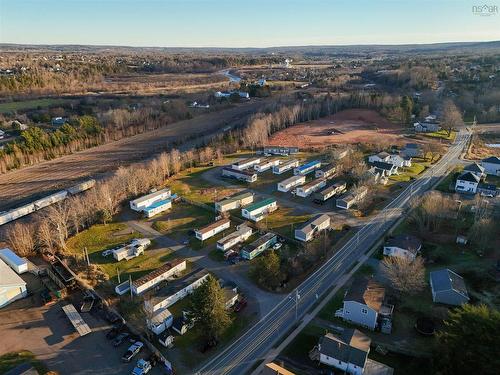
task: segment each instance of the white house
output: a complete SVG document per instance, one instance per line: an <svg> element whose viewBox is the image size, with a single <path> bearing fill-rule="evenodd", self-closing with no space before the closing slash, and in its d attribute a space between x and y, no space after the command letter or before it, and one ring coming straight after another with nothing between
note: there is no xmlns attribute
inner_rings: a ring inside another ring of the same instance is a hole
<svg viewBox="0 0 500 375"><path fill-rule="evenodd" d="M287 192L294 188L294 187L299 186L305 183L306 181L306 176L300 175L296 176L293 176L278 183L277 186L277 190L283 192Z"/></svg>
<svg viewBox="0 0 500 375"><path fill-rule="evenodd" d="M26 282L13 270L7 265L4 261L0 260L0 308L5 306L19 299L26 297L28 293L27 292Z"/></svg>
<svg viewBox="0 0 500 375"><path fill-rule="evenodd" d="M239 193L229 197L227 197L215 203L215 207L216 211L221 212L226 212L231 210L240 208L249 204L253 202L254 198L254 194L250 192L243 193Z"/></svg>
<svg viewBox="0 0 500 375"><path fill-rule="evenodd" d="M277 166L273 166L273 174L281 174L289 170L293 169L299 165L299 160L295 159L292 159Z"/></svg>
<svg viewBox="0 0 500 375"><path fill-rule="evenodd" d="M282 160L274 158L270 158L272 159L266 159L258 164L255 164L254 167L255 171L261 173L271 169L273 168L271 167L278 166Z"/></svg>
<svg viewBox="0 0 500 375"><path fill-rule="evenodd" d="M338 336L328 333L321 337L318 344L319 358L320 363L330 366L340 370L344 373L355 375L362 375L367 362L370 349L371 339L358 330L347 328L343 330L342 335Z"/></svg>
<svg viewBox="0 0 500 375"><path fill-rule="evenodd" d="M335 316L340 317L344 320L373 330L377 327L378 323L379 314L392 314L392 310L385 312L390 309L384 304L385 294L385 290L383 286L372 279L355 279L351 286L344 296L343 307L336 312Z"/></svg>
<svg viewBox="0 0 500 375"><path fill-rule="evenodd" d="M170 311L166 308L162 308L157 311L148 319L146 319L146 325L151 331L157 335L159 335L172 326L173 322L173 316Z"/></svg>
<svg viewBox="0 0 500 375"><path fill-rule="evenodd" d="M207 270L201 268L197 268L183 277L175 280L159 290L150 298L145 300L144 305L145 305L145 309L151 313L155 313L161 309L167 308L189 295L207 279L209 274Z"/></svg>
<svg viewBox="0 0 500 375"><path fill-rule="evenodd" d="M226 218L219 220L199 229L195 229L195 237L200 240L203 241L229 228L230 228L230 220Z"/></svg>
<svg viewBox="0 0 500 375"><path fill-rule="evenodd" d="M237 227L237 230L226 236L218 241L217 242L217 249L224 251L226 251L232 247L247 240L252 234L252 228L244 224L242 224Z"/></svg>
<svg viewBox="0 0 500 375"><path fill-rule="evenodd" d="M306 175L312 172L321 167L321 161L317 160L315 160L294 168L294 175Z"/></svg>
<svg viewBox="0 0 500 375"><path fill-rule="evenodd" d="M379 162L386 162L389 160L390 156L390 154L386 152L381 152L379 153L374 155L370 155L368 158L368 162L370 163Z"/></svg>
<svg viewBox="0 0 500 375"><path fill-rule="evenodd" d="M393 176L391 175L397 174L398 170L398 166L395 165L388 162L379 162L377 161L372 163L373 167L375 171L376 172L380 173L381 176L386 177Z"/></svg>
<svg viewBox="0 0 500 375"><path fill-rule="evenodd" d="M136 295L138 295L171 278L175 275L178 275L186 269L186 260L176 259L172 261L167 263L162 266L143 276L138 279L133 281L131 285L132 292Z"/></svg>
<svg viewBox="0 0 500 375"><path fill-rule="evenodd" d="M134 239L128 244L119 248L112 250L113 257L118 261L124 260L129 260L133 258L137 257L143 254L145 249L151 244L150 240L146 238L140 239Z"/></svg>
<svg viewBox="0 0 500 375"><path fill-rule="evenodd" d="M326 180L322 178L320 178L312 181L302 186L301 186L296 189L296 195L302 197L307 197L316 191L317 191L326 186Z"/></svg>
<svg viewBox="0 0 500 375"><path fill-rule="evenodd" d="M257 181L257 173L253 171L235 169L227 167L222 168L222 176L232 178L250 183Z"/></svg>
<svg viewBox="0 0 500 375"><path fill-rule="evenodd" d="M399 168L405 167L409 167L412 165L411 161L411 157L403 157L397 154L392 154L387 161L387 163L393 164L395 166Z"/></svg>
<svg viewBox="0 0 500 375"><path fill-rule="evenodd" d="M350 207L358 202L366 196L368 192L368 188L367 187L363 187L355 191L349 192L343 195L336 200L336 207L343 209L349 209Z"/></svg>
<svg viewBox="0 0 500 375"><path fill-rule="evenodd" d="M165 200L171 197L171 192L170 188L165 188L151 193L130 201L130 208L135 211L142 211L156 202Z"/></svg>
<svg viewBox="0 0 500 375"><path fill-rule="evenodd" d="M383 254L387 256L394 256L405 257L414 260L420 251L422 246L421 241L417 238L413 236L405 234L401 234L389 239L384 246L383 250Z"/></svg>
<svg viewBox="0 0 500 375"><path fill-rule="evenodd" d="M455 188L456 192L461 193L476 194L480 179L477 175L471 172L465 172L458 177L456 181Z"/></svg>
<svg viewBox="0 0 500 375"><path fill-rule="evenodd" d="M21 274L28 271L28 263L26 259L20 257L16 254L9 248L5 248L0 250L0 259L4 261L8 265L18 274Z"/></svg>
<svg viewBox="0 0 500 375"><path fill-rule="evenodd" d="M431 122L422 122L418 121L414 123L414 128L415 132L435 132L440 130L440 126L439 123Z"/></svg>
<svg viewBox="0 0 500 375"><path fill-rule="evenodd" d="M314 237L316 235L322 231L330 228L331 220L329 215L323 214L319 214L306 223L302 226L296 229L295 230L295 239L305 242L312 240Z"/></svg>
<svg viewBox="0 0 500 375"><path fill-rule="evenodd" d="M253 204L242 209L241 215L245 218L257 222L261 220L268 214L276 210L277 208L277 201L273 198L269 198L262 201Z"/></svg>
<svg viewBox="0 0 500 375"><path fill-rule="evenodd" d="M255 165L260 164L262 159L259 157L251 157L253 158L242 159L232 164L232 168L240 171L246 169L251 168Z"/></svg>
<svg viewBox="0 0 500 375"><path fill-rule="evenodd" d="M500 157L491 156L493 157L484 158L481 162L481 165L484 169L486 174L490 175L499 176L500 176Z"/></svg>
<svg viewBox="0 0 500 375"><path fill-rule="evenodd" d="M335 165L331 164L329 164L321 169L315 171L315 178L320 178L329 179L335 176L336 171L337 169Z"/></svg>

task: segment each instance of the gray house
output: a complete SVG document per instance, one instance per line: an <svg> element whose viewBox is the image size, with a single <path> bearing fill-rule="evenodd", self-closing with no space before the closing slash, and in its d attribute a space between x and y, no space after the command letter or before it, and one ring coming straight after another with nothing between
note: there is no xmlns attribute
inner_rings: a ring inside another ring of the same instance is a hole
<svg viewBox="0 0 500 375"><path fill-rule="evenodd" d="M420 145L415 143L409 143L401 150L401 154L405 156L416 157L422 157L424 153Z"/></svg>
<svg viewBox="0 0 500 375"><path fill-rule="evenodd" d="M465 283L462 277L449 269L443 269L441 270L430 272L430 283L433 301L439 303L451 305L460 305L468 302L469 298L465 284Z"/></svg>

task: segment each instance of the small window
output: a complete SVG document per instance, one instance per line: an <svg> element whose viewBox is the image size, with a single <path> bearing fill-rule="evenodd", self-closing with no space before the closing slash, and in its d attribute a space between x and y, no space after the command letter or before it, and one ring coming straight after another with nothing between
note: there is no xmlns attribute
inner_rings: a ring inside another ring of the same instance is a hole
<svg viewBox="0 0 500 375"><path fill-rule="evenodd" d="M360 310L363 312L361 313L367 314L367 309L362 308L364 309Z"/></svg>

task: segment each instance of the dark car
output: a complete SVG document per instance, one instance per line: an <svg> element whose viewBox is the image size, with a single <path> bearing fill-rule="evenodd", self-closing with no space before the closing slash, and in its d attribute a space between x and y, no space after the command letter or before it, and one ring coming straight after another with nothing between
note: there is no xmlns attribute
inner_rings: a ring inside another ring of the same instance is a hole
<svg viewBox="0 0 500 375"><path fill-rule="evenodd" d="M113 346L117 347L121 345L124 342L130 337L130 334L125 332L117 335L113 342Z"/></svg>
<svg viewBox="0 0 500 375"><path fill-rule="evenodd" d="M247 300L244 298L240 300L235 304L234 311L237 312L238 312L242 310L246 307L247 303Z"/></svg>
<svg viewBox="0 0 500 375"><path fill-rule="evenodd" d="M121 328L122 327L116 326L112 328L106 333L106 338L109 340L115 339L120 333L121 332Z"/></svg>

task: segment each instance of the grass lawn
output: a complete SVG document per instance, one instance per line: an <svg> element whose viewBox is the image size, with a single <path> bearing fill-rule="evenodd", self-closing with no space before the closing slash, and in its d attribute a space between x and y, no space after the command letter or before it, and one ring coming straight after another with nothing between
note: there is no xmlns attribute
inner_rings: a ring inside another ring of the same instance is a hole
<svg viewBox="0 0 500 375"><path fill-rule="evenodd" d="M134 238L142 237L139 233L129 230L125 224L119 223L112 223L105 225L95 225L88 229L69 239L67 244L69 252L76 254L83 254L83 249L86 247L89 253L91 263L96 264L109 276L111 282L115 284L118 282L117 275L117 269L119 269L122 282L130 276L134 280L153 270L164 264L169 258L170 250L157 250L149 249L145 251L145 254L127 261L116 262L112 256L102 257L101 252L106 249L109 249L129 241Z"/></svg>
<svg viewBox="0 0 500 375"><path fill-rule="evenodd" d="M420 174L427 168L429 163L423 162L413 162L411 166L409 167L402 168L402 170L398 173L400 174L390 176L389 179L394 181L401 182L407 182L415 178Z"/></svg>
<svg viewBox="0 0 500 375"><path fill-rule="evenodd" d="M276 232L288 237L294 237L294 229L299 225L304 223L310 219L311 215L306 214L296 215L293 212L293 208L284 207L280 207L279 209L268 216L267 219L262 220L262 223L269 229Z"/></svg>
<svg viewBox="0 0 500 375"><path fill-rule="evenodd" d="M450 187L453 183L454 186L454 183L458 175L463 169L463 167L456 167L437 185L436 190L444 192L454 192L454 190L450 189Z"/></svg>
<svg viewBox="0 0 500 375"><path fill-rule="evenodd" d="M318 317L325 320L334 321L334 315L337 310L343 306L343 298L346 292L346 288L341 288L333 297L323 308L318 314Z"/></svg>
<svg viewBox="0 0 500 375"><path fill-rule="evenodd" d="M50 98L43 99L38 99L22 101L14 102L8 102L0 103L0 113L14 112L15 111L30 109L35 109L39 107L46 107L64 104L73 101L70 99L66 99L58 98L60 99Z"/></svg>
<svg viewBox="0 0 500 375"><path fill-rule="evenodd" d="M303 329L289 345L285 348L281 354L286 356L298 362L302 362L310 364L313 364L308 355L309 351L315 347L318 343L320 336L325 335L325 329L310 323Z"/></svg>
<svg viewBox="0 0 500 375"><path fill-rule="evenodd" d="M422 135L429 137L435 138L439 138L447 140L454 141L455 138L457 133L456 131L451 131L449 135L448 132L449 131L442 129L441 130L434 132L426 133L422 133Z"/></svg>
<svg viewBox="0 0 500 375"><path fill-rule="evenodd" d="M29 362L38 372L39 374L43 374L47 373L47 368L38 360L36 358L32 352L25 350L22 351L12 352L4 354L0 356L0 374L4 374L11 369L25 362Z"/></svg>

